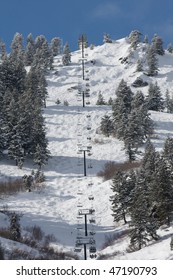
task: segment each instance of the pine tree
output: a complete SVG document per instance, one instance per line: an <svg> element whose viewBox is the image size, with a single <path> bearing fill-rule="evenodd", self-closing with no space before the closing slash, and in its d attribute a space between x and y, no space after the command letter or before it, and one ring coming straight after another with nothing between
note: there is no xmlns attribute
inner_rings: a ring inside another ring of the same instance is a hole
<svg viewBox="0 0 173 280"><path fill-rule="evenodd" d="M71 62L71 54L70 50L69 45L67 42L64 47L62 59L62 62L64 66L68 66Z"/></svg>
<svg viewBox="0 0 173 280"><path fill-rule="evenodd" d="M169 227L170 225L171 219L173 212L173 184L171 171L168 167L165 161L161 156L157 161L155 173L154 172L155 177L151 184L152 188L152 196L155 208L155 215L160 224L161 225L166 223Z"/></svg>
<svg viewBox="0 0 173 280"><path fill-rule="evenodd" d="M173 138L167 137L167 139L165 141L163 149L163 157L166 161L168 163L168 167L169 165L172 171L173 169Z"/></svg>
<svg viewBox="0 0 173 280"><path fill-rule="evenodd" d="M18 214L14 213L11 215L10 216L10 232L13 240L15 241L19 241L21 237L21 230L20 225L19 221L20 223L20 218Z"/></svg>
<svg viewBox="0 0 173 280"><path fill-rule="evenodd" d="M0 59L3 61L7 56L6 47L5 43L1 40L0 41Z"/></svg>
<svg viewBox="0 0 173 280"><path fill-rule="evenodd" d="M23 61L24 55L23 38L22 34L18 33L16 33L13 38L11 45L11 50L10 57L11 61L16 61L16 62L20 60L21 61Z"/></svg>
<svg viewBox="0 0 173 280"><path fill-rule="evenodd" d="M164 55L165 52L163 48L163 40L156 34L155 34L152 40L152 46L155 51L156 54L160 55Z"/></svg>
<svg viewBox="0 0 173 280"><path fill-rule="evenodd" d="M134 186L134 182L130 181L129 178L128 174L126 174L120 171L118 171L115 175L113 180L112 182L112 186L111 188L114 193L114 195L110 196L110 200L112 204L112 209L113 213L112 216L114 217L114 221L120 222L118 221L123 220L125 224L127 223L126 216L127 215L130 204L131 198L131 193Z"/></svg>
<svg viewBox="0 0 173 280"><path fill-rule="evenodd" d="M138 44L140 41L140 37L142 34L137 30L135 30L131 32L129 36L129 41L131 45L131 47L135 50L136 49Z"/></svg>
<svg viewBox="0 0 173 280"><path fill-rule="evenodd" d="M146 44L150 43L149 42L148 37L149 36L145 35L143 43L144 42Z"/></svg>
<svg viewBox="0 0 173 280"><path fill-rule="evenodd" d="M34 67L40 68L46 72L47 69L52 69L53 57L51 50L49 47L48 43L46 39L43 35L39 35L41 36L37 36L35 42L35 53L32 65Z"/></svg>
<svg viewBox="0 0 173 280"><path fill-rule="evenodd" d="M102 116L100 128L102 133L106 136L109 137L113 131L113 126L112 121L110 116L106 115L103 117Z"/></svg>
<svg viewBox="0 0 173 280"><path fill-rule="evenodd" d="M62 42L61 42L62 40L58 37L54 37L51 41L51 49L53 56L57 56L57 55L61 54Z"/></svg>
<svg viewBox="0 0 173 280"><path fill-rule="evenodd" d="M165 103L165 108L167 109L167 113L173 113L173 98L171 97L170 96L169 90L167 88L166 92Z"/></svg>
<svg viewBox="0 0 173 280"><path fill-rule="evenodd" d="M128 87L126 82L122 79L116 91L117 98L115 100L112 106L113 122L114 126L114 130L116 135L118 139L123 140L125 139L125 133L128 123L128 117L131 111L132 102L134 94L133 93L130 88L131 87Z"/></svg>
<svg viewBox="0 0 173 280"><path fill-rule="evenodd" d="M30 33L27 37L27 43L25 53L25 64L26 66L30 66L33 62L34 57L35 53L35 44L32 34Z"/></svg>
<svg viewBox="0 0 173 280"><path fill-rule="evenodd" d="M156 54L156 52L153 46L150 46L148 49L147 56L148 70L147 75L150 76L156 76L158 73L158 60Z"/></svg>
<svg viewBox="0 0 173 280"><path fill-rule="evenodd" d="M104 99L102 94L100 93L99 92L97 103L96 101L96 105L106 105L106 103Z"/></svg>
<svg viewBox="0 0 173 280"><path fill-rule="evenodd" d="M130 234L130 247L134 250L139 250L143 247L147 245L151 238L157 239L158 237L156 231L158 228L157 222L153 218L149 216L149 208L148 199L146 195L145 182L145 177L139 175L137 180L135 188L133 192L133 205L130 210L131 217L130 226L131 227Z"/></svg>
<svg viewBox="0 0 173 280"><path fill-rule="evenodd" d="M143 71L143 64L141 59L139 59L138 58L137 63L136 71L139 72Z"/></svg>
<svg viewBox="0 0 173 280"><path fill-rule="evenodd" d="M164 103L163 99L161 95L160 88L157 83L156 81L155 83L156 84L150 83L148 91L148 95L146 99L147 104L148 108L148 110L161 111L163 111L164 107Z"/></svg>
<svg viewBox="0 0 173 280"><path fill-rule="evenodd" d="M47 141L44 146L42 142L42 145L39 144L39 142L36 146L35 152L34 155L34 159L33 159L35 164L37 164L39 168L40 171L42 167L42 166L46 165L48 161L49 157L49 153L50 154L47 148Z"/></svg>
<svg viewBox="0 0 173 280"><path fill-rule="evenodd" d="M173 48L172 43L169 43L167 47L167 51L170 53L172 53L173 52Z"/></svg>
<svg viewBox="0 0 173 280"><path fill-rule="evenodd" d="M112 40L109 34L105 33L103 37L103 43L112 43Z"/></svg>
<svg viewBox="0 0 173 280"><path fill-rule="evenodd" d="M4 250L1 244L1 241L0 243L0 260L4 260L5 259L4 254Z"/></svg>

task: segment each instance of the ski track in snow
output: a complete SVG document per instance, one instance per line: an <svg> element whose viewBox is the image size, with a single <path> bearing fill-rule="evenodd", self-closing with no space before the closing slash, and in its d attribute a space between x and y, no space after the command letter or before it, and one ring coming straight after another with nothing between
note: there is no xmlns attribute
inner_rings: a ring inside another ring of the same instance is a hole
<svg viewBox="0 0 173 280"><path fill-rule="evenodd" d="M102 117L106 113L111 113L110 106L97 106L96 103L99 93L102 93L107 102L110 97L114 98L116 88L122 78L130 85L140 74L135 72L136 68L134 61L138 56L142 56L142 47L141 47L130 65L121 64L119 58L127 56L129 49L129 45L124 38L111 44L96 47L92 50L87 49L88 57L86 64L86 68L89 72L91 96L91 104L83 109L81 103L77 101L77 92L76 88L82 79L82 70L79 60L82 54L78 51L72 53L72 64L66 67L61 65L61 57L56 57L54 65L54 70L47 77L49 95L46 108L44 114L51 157L47 166L45 166L44 171L46 178L45 188L29 193L23 193L5 198L1 203L16 211L23 214L21 221L23 228L27 226L39 225L46 234L54 234L58 241L59 248L73 251L75 245L77 220L77 205L79 201L77 194L78 188L82 190L83 194L80 198L81 204L88 208L88 200L91 190L88 186L88 181L92 179L93 183L92 189L95 199L93 204L96 212L96 245L99 252L106 254L118 252L113 258L122 259L169 259L173 258L169 250L170 235L173 231L171 228L159 232L163 237L163 241L159 243L157 242L137 252L131 253L126 252L129 240L122 237L115 244L103 250L102 247L105 240L105 235L115 234L126 228L121 223L115 224L111 215L109 197L112 193L110 188L111 181L104 182L97 175L107 161L125 162L126 158L123 148L122 142L112 137L107 138L95 132L98 127ZM78 179L83 173L83 168L78 166L79 156L77 153L79 122L81 123L82 136L81 137L82 143L87 143L86 136L87 120L86 116L89 112L91 116L91 135L92 153L91 160L93 167L86 178L84 177L80 182ZM167 136L173 136L173 115L165 113L151 112L151 116L155 123L155 131L156 137L152 140L158 150L162 149L164 141ZM171 91L173 84L173 55L167 54L159 59L161 70L155 79L162 88L164 95L168 87ZM32 163L25 163L22 170L17 169L12 160L0 161L1 181L9 177L20 177L27 173L30 174L31 170L37 168L32 166ZM150 78L141 74L145 80L151 82L155 78ZM2 226L7 223L1 214L0 218ZM64 106L63 103L66 99L69 103L69 106ZM146 94L148 87L140 89ZM58 105L55 103L58 98L62 103ZM96 59L96 64L92 65L90 61ZM8 241L1 239L4 243ZM136 89L131 89L136 93Z"/></svg>

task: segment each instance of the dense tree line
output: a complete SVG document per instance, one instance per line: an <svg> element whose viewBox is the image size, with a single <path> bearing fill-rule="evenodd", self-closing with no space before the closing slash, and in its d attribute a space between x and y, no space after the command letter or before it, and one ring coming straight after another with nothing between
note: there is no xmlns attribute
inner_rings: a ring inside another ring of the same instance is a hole
<svg viewBox="0 0 173 280"><path fill-rule="evenodd" d="M40 168L48 162L49 152L47 148L48 144L46 137L46 133L43 115L43 108L46 107L47 89L47 84L45 76L47 70L52 69L53 57L54 56L60 53L60 46L61 40L58 38L53 38L50 47L44 35L38 36L34 41L31 33L28 35L26 49L23 45L23 38L21 34L16 33L11 44L11 52L7 55L4 44L1 41L0 48L1 52L0 55L1 59L0 70L0 142L0 156L3 157L6 152L9 158L14 160L18 167L22 168L25 159L29 157L33 159L34 163ZM26 66L29 66L28 70L26 72Z"/></svg>
<svg viewBox="0 0 173 280"><path fill-rule="evenodd" d="M145 100L143 93L140 91L138 91L135 96L131 89L123 79L121 81L116 91L116 98L113 102L112 107L112 116L104 116L101 121L101 131L107 136L112 134L124 142L124 147L130 161L134 160L138 151L138 149L147 139L151 135L153 131L153 123L151 119L148 111L150 102L150 100Z"/></svg>
<svg viewBox="0 0 173 280"><path fill-rule="evenodd" d="M129 219L129 225L130 229L129 234L131 247L135 250L140 249L153 239L156 240L159 238L157 231L161 225L167 224L169 227L172 220L173 208L173 179L172 175L173 169L173 138L167 138L165 142L164 148L162 153L157 153L152 143L148 140L141 166L138 170L129 172L117 172L112 182L112 188L113 194L110 198L112 205L113 217L116 222L122 220L127 224L127 216Z"/></svg>

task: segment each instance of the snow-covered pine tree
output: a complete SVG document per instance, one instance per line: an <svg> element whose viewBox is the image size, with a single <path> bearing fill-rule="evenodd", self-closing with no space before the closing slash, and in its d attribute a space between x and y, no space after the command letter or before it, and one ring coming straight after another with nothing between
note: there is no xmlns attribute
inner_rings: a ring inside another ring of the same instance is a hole
<svg viewBox="0 0 173 280"><path fill-rule="evenodd" d="M164 55L165 52L163 46L163 41L161 37L159 37L156 33L152 39L152 46L156 54L160 55Z"/></svg>
<svg viewBox="0 0 173 280"><path fill-rule="evenodd" d="M35 40L35 53L32 65L35 67L38 67L45 71L48 69L52 69L53 57L53 55L49 47L49 45L45 37L46 36L41 35L39 36L37 36Z"/></svg>
<svg viewBox="0 0 173 280"><path fill-rule="evenodd" d="M146 99L148 110L161 111L163 111L164 107L164 103L161 93L160 88L157 83L156 81L155 84L151 83L150 83L148 91L148 95L147 95Z"/></svg>
<svg viewBox="0 0 173 280"><path fill-rule="evenodd" d="M112 117L108 115L104 115L101 120L100 128L102 133L106 136L108 137L112 134L113 130L113 126L111 118Z"/></svg>
<svg viewBox="0 0 173 280"><path fill-rule="evenodd" d="M167 47L167 51L170 53L172 53L173 52L173 48L172 43L169 43Z"/></svg>
<svg viewBox="0 0 173 280"><path fill-rule="evenodd" d="M124 140L125 133L128 121L128 117L131 111L132 102L133 98L134 95L129 86L127 86L127 83L122 79L116 91L116 93L117 97L113 103L112 108L113 122L115 134L119 140Z"/></svg>
<svg viewBox="0 0 173 280"><path fill-rule="evenodd" d="M132 190L134 187L134 182L130 181L129 179L129 175L126 173L119 171L115 174L115 175L112 182L112 186L111 188L114 193L114 195L110 196L110 199L112 206L111 208L113 212L112 216L114 217L114 221L118 222L121 220L123 220L126 225L127 221L126 216L127 215L131 200L131 194Z"/></svg>
<svg viewBox="0 0 173 280"><path fill-rule="evenodd" d="M158 234L157 236L156 230L158 229L158 225L157 220L152 217L151 217L149 209L149 197L148 188L143 170L140 170L136 178L136 182L135 187L133 190L133 198L132 207L130 208L130 212L131 218L130 225L131 229L129 234L130 238L130 246L132 250L139 250L143 247L147 245L148 241L153 237L156 241L158 238Z"/></svg>
<svg viewBox="0 0 173 280"><path fill-rule="evenodd" d="M156 76L158 73L158 60L157 55L153 46L152 45L148 47L147 56L148 69L147 74L149 76Z"/></svg>
<svg viewBox="0 0 173 280"><path fill-rule="evenodd" d="M31 33L27 36L27 43L25 53L25 64L26 66L30 66L33 62L34 57L35 53L35 42Z"/></svg>
<svg viewBox="0 0 173 280"><path fill-rule="evenodd" d="M165 141L163 149L163 157L166 161L168 165L171 169L172 171L173 169L173 138L169 137L167 137L167 139Z"/></svg>
<svg viewBox="0 0 173 280"><path fill-rule="evenodd" d="M20 220L20 216L14 212L14 214L13 212L10 216L10 233L11 235L13 240L15 241L19 241L21 237L21 233Z"/></svg>
<svg viewBox="0 0 173 280"><path fill-rule="evenodd" d="M0 243L0 260L4 260L4 249L1 244L1 241Z"/></svg>
<svg viewBox="0 0 173 280"><path fill-rule="evenodd" d="M97 105L106 105L106 103L102 94L100 93L99 92L98 98L96 104Z"/></svg>
<svg viewBox="0 0 173 280"><path fill-rule="evenodd" d="M130 33L128 38L132 48L135 50L136 49L139 42L141 41L140 36L142 35L140 31L136 30L132 31L130 32L132 33Z"/></svg>
<svg viewBox="0 0 173 280"><path fill-rule="evenodd" d="M70 65L71 61L71 53L70 48L68 43L66 43L64 47L63 53L62 60L63 65L66 66Z"/></svg>
<svg viewBox="0 0 173 280"><path fill-rule="evenodd" d="M139 59L138 58L137 63L136 71L139 72L143 71L143 64L141 59Z"/></svg>
<svg viewBox="0 0 173 280"><path fill-rule="evenodd" d="M155 172L153 175L154 177L151 184L151 195L153 202L153 203L155 210L155 215L160 224L160 225L167 224L169 227L172 220L173 209L173 202L172 204L173 198L173 187L172 170L170 170L167 164L163 158L161 157L157 157Z"/></svg>
<svg viewBox="0 0 173 280"><path fill-rule="evenodd" d="M13 38L11 45L11 47L10 60L14 62L14 61L16 62L20 60L21 61L25 60L24 59L24 53L23 38L22 34L18 33L16 33Z"/></svg>
<svg viewBox="0 0 173 280"><path fill-rule="evenodd" d="M61 54L62 44L62 40L58 37L54 37L53 39L52 37L51 43L51 47L50 45L53 56L57 56L57 55Z"/></svg>
<svg viewBox="0 0 173 280"><path fill-rule="evenodd" d="M150 43L149 42L148 37L146 34L144 37L144 41L142 41L146 44Z"/></svg>
<svg viewBox="0 0 173 280"><path fill-rule="evenodd" d="M109 34L105 33L103 37L103 43L112 43L112 40Z"/></svg>
<svg viewBox="0 0 173 280"><path fill-rule="evenodd" d="M166 110L167 108L167 113L173 113L173 97L171 97L168 89L166 90L165 105Z"/></svg>
<svg viewBox="0 0 173 280"><path fill-rule="evenodd" d="M2 62L7 56L6 47L6 46L4 42L0 39L0 58Z"/></svg>

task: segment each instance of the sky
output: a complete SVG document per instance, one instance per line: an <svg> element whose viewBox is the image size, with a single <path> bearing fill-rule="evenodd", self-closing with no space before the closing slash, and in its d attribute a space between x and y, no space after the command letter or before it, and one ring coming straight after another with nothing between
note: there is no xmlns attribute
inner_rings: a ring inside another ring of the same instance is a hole
<svg viewBox="0 0 173 280"><path fill-rule="evenodd" d="M77 43L79 36L83 33L87 35L89 45L92 44L99 45L103 43L103 35L107 33L114 39L119 39L128 36L132 30L139 30L144 36L147 35L150 41L156 32L163 40L166 48L169 43L173 43L173 1L171 0L111 0L28 0L0 0L1 13L0 16L0 37L5 43L9 51L11 42L16 32L22 33L25 42L28 34L31 32L34 38L39 35L44 35L50 43L52 37L60 37L64 44L68 42L72 51L78 48Z"/></svg>

